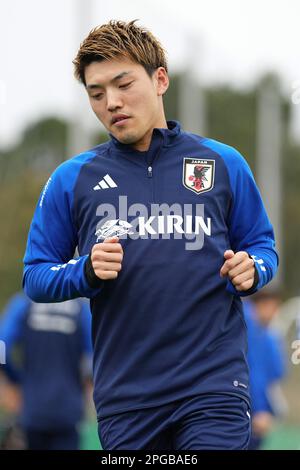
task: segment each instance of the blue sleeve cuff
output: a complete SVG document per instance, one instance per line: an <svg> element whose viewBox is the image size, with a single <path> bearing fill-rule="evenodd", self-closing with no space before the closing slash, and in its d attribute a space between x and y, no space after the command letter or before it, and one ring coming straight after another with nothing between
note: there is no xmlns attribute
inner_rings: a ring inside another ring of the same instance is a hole
<svg viewBox="0 0 300 470"><path fill-rule="evenodd" d="M91 287L88 283L85 273L85 265L88 255L83 256L75 259L72 259L68 262L63 264L45 263L28 264L25 268L23 280L23 286L27 295L35 302L59 302L75 298L82 297L92 298L99 294L101 286Z"/></svg>
<svg viewBox="0 0 300 470"><path fill-rule="evenodd" d="M90 285L88 281L86 267L88 264L90 260L90 255L86 255L82 257L83 259L83 270L82 274L83 288L84 292L83 297L92 298L99 294L100 291L103 286L104 281L103 281L98 278L98 283L96 283L92 285Z"/></svg>
<svg viewBox="0 0 300 470"><path fill-rule="evenodd" d="M232 294L237 296L244 297L251 295L257 292L260 281L259 272L255 263L254 264L255 273L254 276L254 280L253 284L251 288L245 291L240 291L236 290L231 281L228 280L226 288L227 292L228 291ZM251 258L250 254L247 255Z"/></svg>

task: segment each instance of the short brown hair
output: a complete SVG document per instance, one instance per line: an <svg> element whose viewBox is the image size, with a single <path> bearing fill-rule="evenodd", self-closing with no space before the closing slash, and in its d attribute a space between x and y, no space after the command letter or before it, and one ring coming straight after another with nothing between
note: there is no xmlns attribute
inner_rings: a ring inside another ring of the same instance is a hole
<svg viewBox="0 0 300 470"><path fill-rule="evenodd" d="M122 21L112 20L108 23L97 27L93 29L82 43L76 57L73 62L75 69L75 76L79 81L85 85L85 67L95 61L110 60L119 57L123 57L128 58L142 65L150 76L159 67L163 67L168 71L165 51L158 40L146 29L135 25L136 20L127 23Z"/></svg>

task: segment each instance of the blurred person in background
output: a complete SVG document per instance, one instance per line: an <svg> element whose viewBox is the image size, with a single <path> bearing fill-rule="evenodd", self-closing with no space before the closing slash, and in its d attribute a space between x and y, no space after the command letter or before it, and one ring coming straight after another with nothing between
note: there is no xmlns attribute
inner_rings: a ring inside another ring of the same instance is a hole
<svg viewBox="0 0 300 470"><path fill-rule="evenodd" d="M91 315L87 301L81 300L73 300L61 303L36 304L22 293L18 293L9 302L0 321L0 338L6 344L6 364L0 367L0 372L6 376L7 382L2 385L2 396L7 391L7 399L2 399L2 406L15 415L21 414L16 421L23 431L25 438L25 445L28 449L39 450L74 450L79 448L79 426L84 414L85 402L85 394L91 387L91 358L92 354L91 335Z"/></svg>
<svg viewBox="0 0 300 470"><path fill-rule="evenodd" d="M184 131L178 122L165 120L163 97L169 87L168 68L164 50L152 33L132 22L112 21L93 30L83 42L74 61L76 78L85 86L93 110L110 134L110 140L64 163L51 175L40 197L28 237L23 281L26 293L37 302L50 302L83 296L91 298L94 353L94 397L99 423L99 437L104 449L175 449L247 449L250 433L248 370L246 360L246 334L240 297L253 293L269 282L276 273L278 260L274 245L274 234L250 169L238 151L222 143ZM72 258L77 245L79 256Z"/></svg>
<svg viewBox="0 0 300 470"><path fill-rule="evenodd" d="M286 401L282 392L280 384L286 374L286 369L287 359L282 338L277 330L272 327L272 322L278 313L281 303L281 297L279 291L265 288L243 303L245 306L245 316L248 332L248 358L250 377L250 392L252 407L252 433L249 448L251 450L259 449L263 444L265 439L273 427L275 418L283 417L286 413L287 409Z"/></svg>
<svg viewBox="0 0 300 470"><path fill-rule="evenodd" d="M10 370L8 365L5 366L5 375L3 372L3 364L0 367L0 449L5 449L16 450L25 449L25 440L24 435L18 423L18 417L20 413L21 403L21 394L19 385L16 385L16 375Z"/></svg>

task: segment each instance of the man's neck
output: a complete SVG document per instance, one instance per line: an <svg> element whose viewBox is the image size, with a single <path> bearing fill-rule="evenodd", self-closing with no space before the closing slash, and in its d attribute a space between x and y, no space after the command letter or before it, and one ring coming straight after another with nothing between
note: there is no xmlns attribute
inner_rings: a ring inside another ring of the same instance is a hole
<svg viewBox="0 0 300 470"><path fill-rule="evenodd" d="M143 139L135 144L131 146L136 150L143 152L144 151L148 151L151 144L152 137L154 128L155 129L167 129L168 127L167 122L165 118L165 116L163 116L163 118L159 124L154 127L145 135Z"/></svg>

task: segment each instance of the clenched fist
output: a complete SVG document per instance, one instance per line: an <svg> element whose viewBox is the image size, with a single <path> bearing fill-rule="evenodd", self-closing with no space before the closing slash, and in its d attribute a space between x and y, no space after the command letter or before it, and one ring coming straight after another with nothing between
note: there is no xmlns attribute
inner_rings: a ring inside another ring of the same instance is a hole
<svg viewBox="0 0 300 470"><path fill-rule="evenodd" d="M255 271L254 262L252 258L250 258L247 252L242 251L234 253L232 250L225 250L224 257L225 261L220 271L220 275L223 277L227 276L238 291L245 291L250 289L254 285L255 275Z"/></svg>
<svg viewBox="0 0 300 470"><path fill-rule="evenodd" d="M123 250L118 237L114 237L105 239L102 243L95 244L92 249L91 254L91 261L94 272L97 277L102 280L107 280L116 279L118 275L122 268Z"/></svg>

